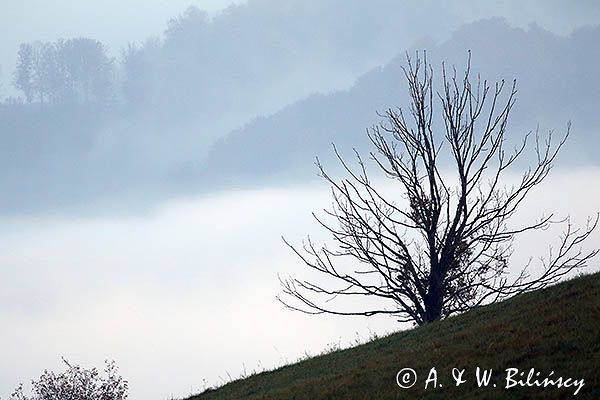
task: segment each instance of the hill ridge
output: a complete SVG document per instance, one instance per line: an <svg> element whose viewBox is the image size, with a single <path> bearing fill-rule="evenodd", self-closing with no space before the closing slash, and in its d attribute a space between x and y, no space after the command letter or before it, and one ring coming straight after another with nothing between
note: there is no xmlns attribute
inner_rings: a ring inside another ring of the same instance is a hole
<svg viewBox="0 0 600 400"><path fill-rule="evenodd" d="M578 399L600 399L600 383L597 372L600 367L600 272L565 281L546 289L517 296L502 302L477 308L461 315L418 328L398 332L374 341L313 358L231 382L217 389L210 389L187 400L236 399L409 399L413 398L428 399L453 398L470 399L572 398L580 380L584 382L577 394ZM403 377L397 373L404 368L411 368L419 376L416 384L409 389L401 389L395 379ZM477 367L493 371L488 386L477 387ZM465 382L456 388L452 368L463 369ZM546 387L535 387L536 382L542 384L547 377L553 382L562 377L561 387L551 384ZM433 387L432 368L436 370L436 388ZM430 380L427 390L423 387L429 376ZM571 387L563 387L568 377ZM518 369L516 375L509 377L515 371L508 368Z"/></svg>

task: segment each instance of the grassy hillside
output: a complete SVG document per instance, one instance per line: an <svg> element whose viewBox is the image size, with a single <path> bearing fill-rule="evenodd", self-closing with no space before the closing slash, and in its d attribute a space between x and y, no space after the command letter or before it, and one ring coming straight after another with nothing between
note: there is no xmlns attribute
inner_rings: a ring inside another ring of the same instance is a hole
<svg viewBox="0 0 600 400"><path fill-rule="evenodd" d="M600 399L600 272L561 283L548 289L519 296L498 304L479 308L459 316L426 326L402 332L353 348L306 360L299 363L230 383L220 388L189 398L191 400L234 399L342 399L346 400L363 399L375 400L386 399L558 399L566 398ZM541 381L554 371L553 377L584 379L584 385L575 398L573 394L576 388L536 387L525 388L517 385L506 390L506 368L517 368L526 375L520 379L525 380L531 367L541 374L536 378ZM407 366L417 371L418 381L411 389L401 389L396 382L397 372ZM492 379L487 387L477 387L475 376L478 365L483 369L493 369ZM436 367L438 388L424 388L425 382L432 367ZM466 369L462 377L468 381L456 388L452 375L452 368Z"/></svg>

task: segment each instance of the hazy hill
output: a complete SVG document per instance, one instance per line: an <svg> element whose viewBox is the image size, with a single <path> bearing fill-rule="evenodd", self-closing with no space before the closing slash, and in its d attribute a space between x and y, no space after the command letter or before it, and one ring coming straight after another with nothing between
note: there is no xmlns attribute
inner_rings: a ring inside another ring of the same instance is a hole
<svg viewBox="0 0 600 400"><path fill-rule="evenodd" d="M193 8L170 22L163 38L128 48L117 63L118 81L113 82L112 103L101 108L91 104L45 104L14 102L0 103L0 145L3 149L0 174L0 188L8 195L0 199L0 214L81 210L143 207L182 193L205 191L236 185L278 184L315 177L314 156L319 155L330 165L331 141L343 151L366 148L365 128L378 121L376 112L407 103L401 67L406 57L399 51L434 26L444 27L434 31L446 38L459 22L460 9L449 8L450 22L444 25L445 11L429 19L416 4L400 11L393 1L382 0L378 9L357 5L337 14L338 0L314 7L298 1L270 9L276 2L263 0L231 8L213 19ZM570 118L573 122L573 135L560 163L597 163L600 93L600 27L580 28L566 38L533 26L526 30L509 26L504 20L496 18L461 26L444 44L422 39L417 48L426 49L430 63L439 69L441 59L461 70L470 48L473 55L473 70L490 79L518 77L519 93L512 121L518 135L534 128L562 130ZM336 87L345 87L356 75L386 60L393 60L360 77L349 90L313 95L284 108L290 102L314 91L326 93ZM384 27L358 28L368 20L378 20ZM235 130L230 130L257 115L273 112ZM310 36L317 27L326 31Z"/></svg>
<svg viewBox="0 0 600 400"><path fill-rule="evenodd" d="M468 2L441 5L432 0L407 2L400 7L394 0L379 0L367 3L332 0L324 2L253 0L228 7L213 16L193 6L166 21L165 30L140 43L130 43L119 51L91 38L70 38L34 37L34 42L25 42L13 55L17 67L0 71L8 87L0 87L0 99L9 93L20 96L0 100L0 144L1 152L0 188L11 195L0 199L0 214L93 208L100 201L121 205L130 201L136 207L140 200L152 203L188 189L193 181L183 180L182 187L172 188L173 177L184 175L186 170L196 168L215 139L258 116L272 113L311 93L346 88L361 74L391 59L397 52L424 35L446 37L458 26L482 13L512 14L510 8L481 7L475 14L463 12Z"/></svg>
<svg viewBox="0 0 600 400"><path fill-rule="evenodd" d="M577 399L600 399L600 380L597 372L600 366L600 274L596 273L565 282L545 290L519 296L495 305L482 307L444 321L402 332L356 347L305 360L299 363L230 383L216 390L209 391L188 400L245 399L281 400L288 399L306 400L403 399L573 399L574 388L539 387L525 388L517 386L506 390L506 368L517 368L527 374L532 367L542 380L554 371L553 377L584 379L584 385L577 395ZM396 383L396 374L404 367L414 368L419 378L413 389L401 390ZM494 370L488 387L478 388L475 381L476 367ZM441 388L424 390L424 384L431 367L436 367ZM457 388L452 377L452 368L466 369L463 377L468 381Z"/></svg>
<svg viewBox="0 0 600 400"><path fill-rule="evenodd" d="M600 114L596 112L600 106L600 76L595 71L600 70L600 47L594 44L600 42L600 26L577 29L568 37L558 36L533 25L527 30L511 27L502 19L494 18L465 25L453 34L451 39L439 45L418 46L427 49L427 59L438 73L443 60L448 67L456 65L458 73L462 73L469 49L472 53L472 69L474 78L480 72L482 78L491 81L505 79L510 82L516 77L518 86L517 102L511 118L511 128L520 136L539 125L542 132L552 129L563 132L568 120L573 121L573 134L561 162L596 163L600 143L597 138L597 130L600 125ZM232 133L215 144L205 161L202 173L207 180L225 182L247 182L282 177L301 179L314 174L313 162L316 155L325 156L331 155L331 143L335 142L338 147L347 150L353 147L365 149L365 129L380 120L376 112L408 103L401 67L406 64L406 55L400 54L385 66L375 69L358 79L351 89L327 95L313 95L265 118L259 118Z"/></svg>

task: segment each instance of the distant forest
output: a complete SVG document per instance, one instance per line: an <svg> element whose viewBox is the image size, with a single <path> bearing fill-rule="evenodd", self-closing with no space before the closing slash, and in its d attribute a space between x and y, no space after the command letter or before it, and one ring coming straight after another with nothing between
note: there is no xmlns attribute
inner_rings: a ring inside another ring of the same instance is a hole
<svg viewBox="0 0 600 400"><path fill-rule="evenodd" d="M445 42L437 43L417 36L402 33L415 30L412 18L396 21L397 14L364 15L364 6L344 9L263 10L240 6L227 9L216 19L193 7L168 22L164 35L124 47L117 57L110 57L105 45L89 37L20 44L13 82L20 95L7 98L0 105L0 145L4 151L0 163L0 186L7 195L0 199L0 213L15 213L87 206L90 201L122 199L133 202L184 191L202 191L225 187L314 178L314 155L330 156L332 141L347 149L365 146L364 129L378 121L377 112L406 103L401 67L406 52L425 49L431 63L463 64L470 49L473 54L473 69L489 80L517 78L519 90L514 120L517 129L562 129L568 120L573 120L574 144L565 153L572 161L597 163L595 154L600 147L597 137L600 79L600 26L583 27L564 38L534 25L528 29L514 28L499 17L461 26ZM361 23L366 17L382 19L379 25ZM356 26L365 26L360 35L352 34ZM428 20L424 23L430 27L442 21ZM406 15L419 16L416 8ZM390 10L398 8L389 1Z"/></svg>

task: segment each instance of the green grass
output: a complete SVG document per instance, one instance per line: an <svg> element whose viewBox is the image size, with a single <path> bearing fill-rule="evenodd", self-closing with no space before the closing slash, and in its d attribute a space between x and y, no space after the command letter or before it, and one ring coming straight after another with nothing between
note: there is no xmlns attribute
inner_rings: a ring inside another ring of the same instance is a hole
<svg viewBox="0 0 600 400"><path fill-rule="evenodd" d="M409 399L600 399L600 272L567 281L546 289L518 296L498 304L478 308L464 314L422 327L397 333L356 347L305 360L298 363L229 383L221 387L190 398L191 400L236 399L305 399L309 400L328 399L358 400ZM518 387L505 389L506 370L509 366L528 372L531 367L541 372L540 379L547 377L554 370L553 378L559 376L585 380L585 384L577 396L573 396L574 388L537 387L529 388ZM417 384L410 389L401 389L396 383L396 372L405 367L413 368L419 376ZM478 388L474 378L476 366L495 370L489 387ZM443 387L424 389L425 380L432 366L438 371L438 381ZM451 373L452 368L465 368L466 383L456 388Z"/></svg>

